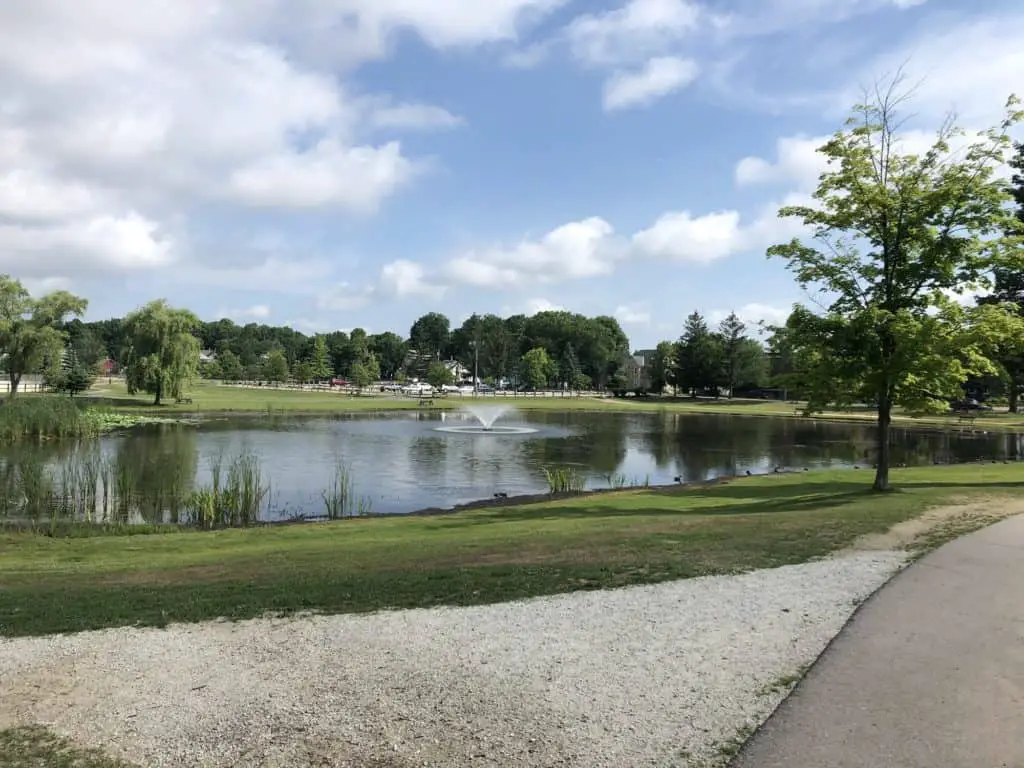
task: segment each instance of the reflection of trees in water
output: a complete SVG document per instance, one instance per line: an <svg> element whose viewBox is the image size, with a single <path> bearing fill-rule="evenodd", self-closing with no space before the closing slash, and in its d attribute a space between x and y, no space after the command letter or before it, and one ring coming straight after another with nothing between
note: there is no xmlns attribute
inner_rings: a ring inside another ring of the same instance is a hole
<svg viewBox="0 0 1024 768"><path fill-rule="evenodd" d="M116 446L115 463L119 483L131 489L131 508L147 522L180 522L187 498L194 487L198 463L197 434L196 429L174 425L159 425L158 428L119 440Z"/></svg>
<svg viewBox="0 0 1024 768"><path fill-rule="evenodd" d="M443 437L416 437L409 443L409 462L414 477L420 484L436 485L439 473L443 474L448 454L448 443Z"/></svg>
<svg viewBox="0 0 1024 768"><path fill-rule="evenodd" d="M746 470L766 471L776 466L789 469L833 465L869 465L875 460L875 428L871 425L795 419L773 419L723 415L661 412L649 416L644 422L636 425L634 434L639 433L641 446L661 469L674 465L687 480L695 481L741 473ZM1013 458L1024 455L1024 436L973 432L904 429L893 429L893 461L913 466L950 461Z"/></svg>
<svg viewBox="0 0 1024 768"><path fill-rule="evenodd" d="M616 472L625 460L627 449L627 439L630 435L637 436L641 429L634 416L627 414L602 414L552 413L536 420L548 424L572 428L577 433L567 437L528 440L524 442L523 453L525 459L534 466L550 468L583 464L585 472L600 476Z"/></svg>
<svg viewBox="0 0 1024 768"><path fill-rule="evenodd" d="M43 516L62 516L67 505L63 499L62 483L66 468L73 466L83 454L93 453L97 447L94 441L80 440L59 440L39 443L25 442L0 448L0 517L37 519ZM95 484L91 495L95 496Z"/></svg>

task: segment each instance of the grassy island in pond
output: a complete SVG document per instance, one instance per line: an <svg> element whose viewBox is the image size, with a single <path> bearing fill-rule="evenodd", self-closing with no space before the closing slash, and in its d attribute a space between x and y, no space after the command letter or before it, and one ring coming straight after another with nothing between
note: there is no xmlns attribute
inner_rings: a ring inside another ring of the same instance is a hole
<svg viewBox="0 0 1024 768"><path fill-rule="evenodd" d="M149 423L172 420L153 414L120 410L96 404L94 400L56 395L22 395L14 399L0 401L0 443L10 443L26 440L92 438L109 431Z"/></svg>
<svg viewBox="0 0 1024 768"><path fill-rule="evenodd" d="M870 472L849 470L754 477L706 487L622 491L528 505L499 507L436 516L369 519L224 531L56 538L20 533L0 534L0 633L6 636L73 631L128 625L152 625L226 617L236 619L304 611L361 612L387 608L480 604L569 591L613 587L799 563L848 547L862 535L880 533L935 506L975 499L1002 499L1024 487L1019 465L975 465L893 471L899 491L882 495L870 493Z"/></svg>

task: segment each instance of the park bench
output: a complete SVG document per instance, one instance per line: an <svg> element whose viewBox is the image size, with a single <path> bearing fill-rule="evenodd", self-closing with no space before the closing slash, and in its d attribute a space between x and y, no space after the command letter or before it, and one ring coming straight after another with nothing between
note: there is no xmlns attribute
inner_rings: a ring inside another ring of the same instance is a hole
<svg viewBox="0 0 1024 768"><path fill-rule="evenodd" d="M433 406L434 403L432 398L419 398L419 406L422 407L429 406Z"/></svg>
<svg viewBox="0 0 1024 768"><path fill-rule="evenodd" d="M175 399L175 404L192 404L193 402L192 397L180 397Z"/></svg>

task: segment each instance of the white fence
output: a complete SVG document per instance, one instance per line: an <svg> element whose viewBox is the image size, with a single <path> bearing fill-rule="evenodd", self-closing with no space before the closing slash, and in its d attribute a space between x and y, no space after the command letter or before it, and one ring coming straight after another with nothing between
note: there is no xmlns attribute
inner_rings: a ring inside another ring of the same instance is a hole
<svg viewBox="0 0 1024 768"><path fill-rule="evenodd" d="M46 391L42 381L42 377L37 375L33 376L27 375L22 378L17 391L29 393ZM0 393L8 393L10 390L10 383L9 376L5 373L0 373Z"/></svg>

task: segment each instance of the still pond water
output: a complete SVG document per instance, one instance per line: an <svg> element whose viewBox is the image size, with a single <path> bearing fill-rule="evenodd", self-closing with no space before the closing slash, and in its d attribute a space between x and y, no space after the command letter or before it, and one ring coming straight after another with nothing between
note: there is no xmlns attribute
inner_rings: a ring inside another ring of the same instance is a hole
<svg viewBox="0 0 1024 768"><path fill-rule="evenodd" d="M791 469L870 466L874 432L872 426L791 419L647 412L630 413L510 412L498 424L535 429L524 434L462 434L437 430L475 423L467 415L426 413L403 413L312 418L266 417L212 419L199 425L155 425L100 440L102 458L132 484L138 497L158 500L133 518L154 523L174 517L159 499L179 499L210 482L210 463L218 456L255 455L270 489L260 514L265 521L324 515L323 490L331 485L339 460L348 466L356 494L368 502L371 513L405 513L429 507L447 507L504 493L510 495L547 492L544 468L571 467L586 478L587 487L704 480L737 474L770 472L776 467ZM1015 458L1024 455L1024 436L999 433L894 429L893 462L920 465L938 461ZM54 479L81 449L65 443L0 452L0 465L9 467L27 459L29 449Z"/></svg>

